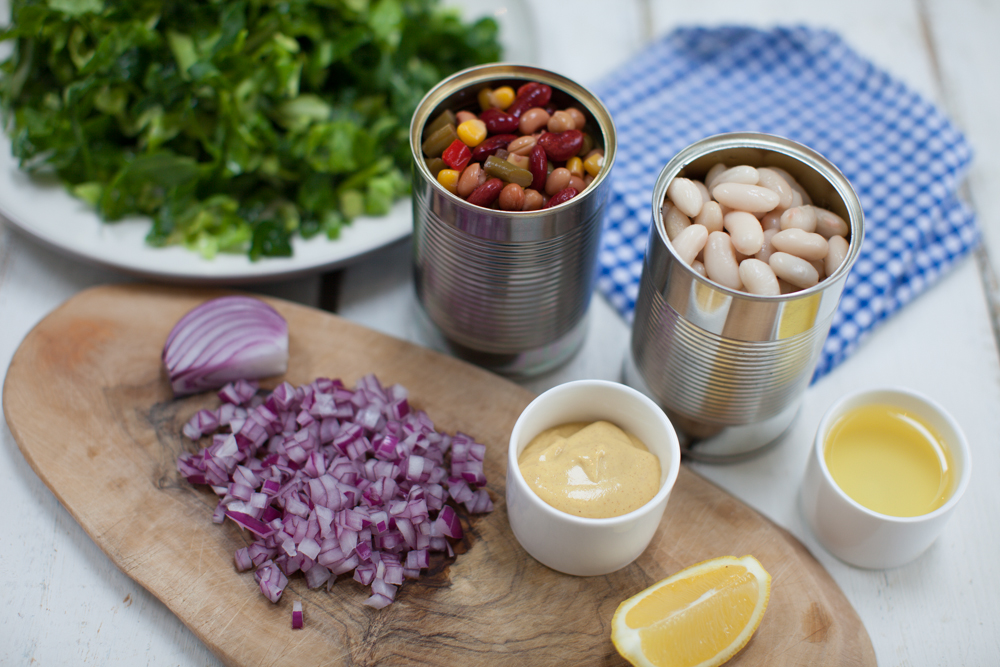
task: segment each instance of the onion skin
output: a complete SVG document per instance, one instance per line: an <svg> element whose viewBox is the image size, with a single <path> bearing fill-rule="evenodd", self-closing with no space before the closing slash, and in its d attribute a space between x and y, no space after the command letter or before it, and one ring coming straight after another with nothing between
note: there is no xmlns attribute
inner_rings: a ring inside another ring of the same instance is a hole
<svg viewBox="0 0 1000 667"><path fill-rule="evenodd" d="M179 397L221 387L230 382L242 379L250 380L283 374L287 370L288 356L288 326L283 317L269 305L258 299L244 296L226 296L205 302L190 311L177 322L168 336L162 354L162 360L168 372L174 396Z"/></svg>

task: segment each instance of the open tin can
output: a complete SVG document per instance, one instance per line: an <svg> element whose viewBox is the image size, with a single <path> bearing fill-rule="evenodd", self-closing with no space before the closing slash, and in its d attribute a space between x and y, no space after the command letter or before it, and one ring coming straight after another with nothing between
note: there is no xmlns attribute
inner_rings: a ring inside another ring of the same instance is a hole
<svg viewBox="0 0 1000 667"><path fill-rule="evenodd" d="M413 254L416 295L424 316L452 354L507 376L525 377L544 372L568 360L582 345L587 328L587 315L595 279L596 261L616 144L615 129L610 113L594 94L573 81L543 69L513 64L491 64L464 70L442 81L424 97L414 114L409 131L413 160ZM481 88L517 87L532 81L552 86L552 103L558 108L576 106L588 120L584 129L605 154L603 167L587 188L567 202L548 209L512 212L473 205L444 188L429 170L421 148L425 126L445 110L478 110L477 97Z"/></svg>
<svg viewBox="0 0 1000 667"><path fill-rule="evenodd" d="M851 267L859 254L864 235L862 206L849 182L832 163L811 149L781 137L756 133L729 133L706 138L682 150L662 169L653 191L653 219L637 300L630 348L624 364L624 380L661 404L678 430L684 455L696 460L719 462L737 461L759 453L778 438L793 422L819 359ZM675 253L665 230L662 208L668 186L675 177L703 179L710 168L721 161L727 165L774 166L785 170L799 182L817 206L830 210L848 222L850 229L848 255L834 273L810 288L775 296L760 296L730 289L701 276Z"/></svg>

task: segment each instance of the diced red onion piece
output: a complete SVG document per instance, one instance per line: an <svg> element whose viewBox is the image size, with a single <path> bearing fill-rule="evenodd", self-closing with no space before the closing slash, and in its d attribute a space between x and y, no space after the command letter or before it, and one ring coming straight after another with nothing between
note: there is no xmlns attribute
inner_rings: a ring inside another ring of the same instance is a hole
<svg viewBox="0 0 1000 667"><path fill-rule="evenodd" d="M174 395L180 396L220 387L233 380L258 378L282 374L287 369L288 353L288 330L286 320L270 306L258 299L244 296L227 296L205 302L190 311L179 320L168 336L163 350L162 359L168 371Z"/></svg>
<svg viewBox="0 0 1000 667"><path fill-rule="evenodd" d="M301 629L303 626L302 602L297 600L293 602L292 623L292 629Z"/></svg>
<svg viewBox="0 0 1000 667"><path fill-rule="evenodd" d="M222 429L200 453L183 453L177 460L178 471L192 483L209 484L223 498L213 516L220 523L226 515L257 536L257 541L233 554L238 569L258 568L255 576L265 597L277 602L293 573L302 570L308 587L332 586L336 576L347 574L372 587L372 595L364 604L379 608L391 603L404 578L418 578L421 568L429 567L431 551L455 556L448 539L462 537L461 522L449 499L473 513L493 508L481 474L485 447L464 434L439 434L425 413L409 409L405 389L396 385L384 390L373 376L365 376L352 393L338 381L320 379L296 389L285 382L268 396L258 396L256 383L241 380L228 384L218 393L224 402L217 411L193 417L185 427L188 436L206 429ZM315 417L323 413L337 413L338 417Z"/></svg>

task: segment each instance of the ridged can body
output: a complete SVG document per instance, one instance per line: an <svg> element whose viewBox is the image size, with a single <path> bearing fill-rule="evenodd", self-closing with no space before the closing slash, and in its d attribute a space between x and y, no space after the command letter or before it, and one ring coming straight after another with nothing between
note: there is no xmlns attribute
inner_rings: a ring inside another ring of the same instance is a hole
<svg viewBox="0 0 1000 667"><path fill-rule="evenodd" d="M681 151L663 168L653 191L653 219L636 306L626 377L658 401L685 436L683 445L689 457L704 460L738 460L761 450L779 436L793 420L819 359L850 270L859 253L863 237L863 210L849 182L830 162L811 149L781 137L755 133L732 133L706 138ZM835 273L811 288L776 296L760 296L730 289L701 276L675 254L664 228L662 206L669 184L675 177L700 178L718 161L731 166L746 164L757 167L774 166L787 170L807 191L815 204L839 214L850 226L848 255Z"/></svg>
<svg viewBox="0 0 1000 667"><path fill-rule="evenodd" d="M596 261L615 150L615 130L609 113L595 95L568 79L539 68L504 64L476 67L453 75L428 93L414 114L410 134L413 157L414 276L417 299L423 311L455 354L496 372L514 376L529 376L548 370L567 360L582 344L586 330L586 318L595 281ZM473 108L479 89L509 85L515 88L533 80L553 87L553 102L559 107L577 106L587 118L587 129L606 153L602 171L584 191L562 205L531 212L512 212L475 206L444 189L429 171L421 151L423 127L445 109Z"/></svg>

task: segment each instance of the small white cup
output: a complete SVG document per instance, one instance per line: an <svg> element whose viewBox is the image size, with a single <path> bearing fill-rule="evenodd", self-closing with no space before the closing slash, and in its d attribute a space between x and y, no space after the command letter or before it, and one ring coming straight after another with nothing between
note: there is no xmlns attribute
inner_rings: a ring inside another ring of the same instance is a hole
<svg viewBox="0 0 1000 667"><path fill-rule="evenodd" d="M939 535L968 486L971 472L970 450L964 434L956 421L939 404L916 392L901 387L860 391L843 397L827 410L819 425L800 494L802 510L818 540L834 555L845 562L862 568L882 569L900 566L912 561L925 551ZM870 510L848 496L835 482L827 466L824 454L825 445L830 429L842 415L854 409L869 404L885 404L899 407L918 415L939 433L950 450L959 479L949 499L939 508L927 514L911 517L890 516Z"/></svg>
<svg viewBox="0 0 1000 667"><path fill-rule="evenodd" d="M510 524L516 538L528 553L544 565L563 573L580 576L602 575L621 569L637 558L647 547L661 520L671 491L679 472L681 455L678 438L672 425L660 407L643 394L623 384L599 380L580 380L559 385L543 393L528 405L516 421L510 438L506 490L506 501ZM637 436L660 461L661 472L660 489L652 499L640 508L621 516L601 519L579 517L558 510L543 501L527 484L519 469L518 456L532 439L544 430L570 422L589 422L606 420Z"/></svg>

